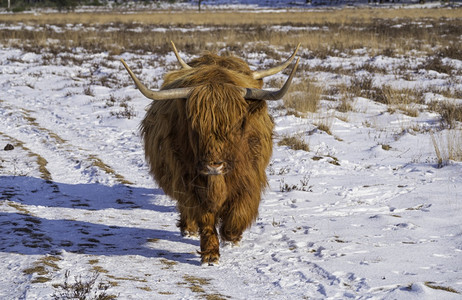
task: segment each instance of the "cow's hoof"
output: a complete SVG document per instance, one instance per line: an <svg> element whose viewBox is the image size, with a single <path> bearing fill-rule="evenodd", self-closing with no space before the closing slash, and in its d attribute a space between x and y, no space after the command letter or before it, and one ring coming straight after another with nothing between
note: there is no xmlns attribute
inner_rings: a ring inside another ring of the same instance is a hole
<svg viewBox="0 0 462 300"><path fill-rule="evenodd" d="M181 231L181 235L184 237L191 238L198 238L199 236L198 231L192 231L184 230L186 231Z"/></svg>
<svg viewBox="0 0 462 300"><path fill-rule="evenodd" d="M206 265L211 266L218 265L219 261L219 254L201 254L201 263L202 265Z"/></svg>
<svg viewBox="0 0 462 300"><path fill-rule="evenodd" d="M240 241L230 242L232 241L223 241L221 242L222 246L230 247L234 248L235 247L240 247Z"/></svg>

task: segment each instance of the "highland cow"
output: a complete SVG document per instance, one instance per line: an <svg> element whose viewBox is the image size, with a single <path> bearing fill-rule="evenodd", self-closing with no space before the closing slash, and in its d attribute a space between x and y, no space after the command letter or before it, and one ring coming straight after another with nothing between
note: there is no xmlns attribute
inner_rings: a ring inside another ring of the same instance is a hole
<svg viewBox="0 0 462 300"><path fill-rule="evenodd" d="M244 61L234 56L220 56L208 53L187 63L182 60L172 42L173 49L182 69L167 73L160 91L150 90L140 82L122 59L122 63L143 95L153 100L140 126L144 143L145 155L150 167L150 172L166 194L177 201L177 208L180 215L178 226L184 236L200 234L200 253L202 263L211 264L217 263L220 255L219 250L218 227L221 240L237 243L241 240L243 232L256 220L262 192L267 185L265 170L272 154L272 142L273 122L268 113L265 100L280 100L288 89L298 64L298 59L284 86L279 90L274 91L262 90L262 78L278 73L287 67L295 57L298 47L287 61L280 65L266 70L252 71Z"/></svg>

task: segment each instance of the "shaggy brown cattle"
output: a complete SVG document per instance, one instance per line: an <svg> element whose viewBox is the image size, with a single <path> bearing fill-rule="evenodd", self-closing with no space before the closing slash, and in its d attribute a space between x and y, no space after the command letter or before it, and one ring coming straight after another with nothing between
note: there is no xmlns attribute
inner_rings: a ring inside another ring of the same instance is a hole
<svg viewBox="0 0 462 300"><path fill-rule="evenodd" d="M298 47L286 62L269 70L251 71L248 65L241 59L231 56L220 56L208 53L188 63L183 62L172 42L174 51L183 69L165 74L164 83L160 91L149 90L139 81L122 59L122 62L137 86L146 97L154 100L141 124L141 133L144 141L145 155L150 167L150 171L165 193L176 200L180 216L178 224L183 235L191 235L200 234L200 252L202 263L217 263L219 256L219 243L217 225L222 240L236 243L240 241L242 234L256 219L262 191L267 185L265 170L272 153L272 138L273 122L268 114L266 100L276 100L282 98L289 86L298 63L298 60L284 86L279 91L270 91L262 90L262 78L279 72L288 66L295 56Z"/></svg>

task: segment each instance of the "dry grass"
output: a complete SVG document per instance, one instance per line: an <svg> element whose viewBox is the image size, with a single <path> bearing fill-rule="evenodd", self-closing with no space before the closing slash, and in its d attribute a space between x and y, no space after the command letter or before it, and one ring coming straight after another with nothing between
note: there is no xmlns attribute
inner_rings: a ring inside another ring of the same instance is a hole
<svg viewBox="0 0 462 300"><path fill-rule="evenodd" d="M336 110L342 112L346 112L352 110L351 104L355 97L364 97L387 105L389 113L393 113L398 110L407 115L412 117L416 117L420 114L420 109L419 105L425 104L425 93L432 93L439 94L444 97L458 99L462 97L462 92L455 87L437 88L431 86L419 88L394 88L390 85L374 86L373 76L353 76L349 85L341 85L333 89L330 93L337 93L341 94L340 103ZM439 113L441 116L442 127L455 129L462 120L462 105L452 101L437 101L429 103L427 108L432 111ZM428 59L427 62L432 61L433 63L427 64L423 67L432 70L436 70L441 73L449 73L453 70L451 66L447 67L443 66L439 63L434 63L435 60L442 61L439 59Z"/></svg>
<svg viewBox="0 0 462 300"><path fill-rule="evenodd" d="M169 25L173 24L192 25L230 25L243 24L268 25L283 24L287 22L309 25L332 23L338 23L344 25L350 25L358 22L367 23L372 23L377 19L403 19L412 20L424 18L438 19L445 18L451 19L460 17L460 9L360 9L356 8L350 9L346 8L342 10L314 10L294 12L279 12L275 13L269 12L238 12L233 10L225 11L210 11L199 13L195 11L167 11L133 12L126 14L119 12L74 13L48 13L34 14L26 13L10 14L2 16L3 22L26 22L26 24L82 24L86 25L116 23L129 24L138 23L152 25Z"/></svg>
<svg viewBox="0 0 462 300"><path fill-rule="evenodd" d="M217 300L223 300L229 298L229 297L222 295L218 293L210 293L205 290L209 289L210 283L210 279L185 274L183 277L184 282L179 282L178 285L185 285L194 293L200 294L198 296L204 299Z"/></svg>
<svg viewBox="0 0 462 300"><path fill-rule="evenodd" d="M326 121L323 120L318 123L317 124L318 129L327 133L327 134L332 135L331 129L332 123L329 121L328 120Z"/></svg>
<svg viewBox="0 0 462 300"><path fill-rule="evenodd" d="M350 83L346 88L342 88L345 94L349 95L350 98L353 95L358 97L373 98L373 77L371 76L356 76L356 75L351 78ZM381 102L383 101L378 101Z"/></svg>
<svg viewBox="0 0 462 300"><path fill-rule="evenodd" d="M42 283L50 281L51 279L49 276L51 272L55 271L60 270L57 263L62 259L54 256L45 256L35 262L33 267L23 270L23 273L27 275L33 275L34 277L31 283Z"/></svg>
<svg viewBox="0 0 462 300"><path fill-rule="evenodd" d="M302 138L303 137L296 135L292 135L294 136L286 136L281 139L278 143L279 146L287 146L292 149L295 150L301 150L309 152L310 151L309 146Z"/></svg>
<svg viewBox="0 0 462 300"><path fill-rule="evenodd" d="M92 165L99 168L105 172L105 173L113 175L119 182L125 185L129 185L134 184L123 177L123 176L118 173L113 169L102 161L101 159L94 155L89 155L88 159L91 161Z"/></svg>
<svg viewBox="0 0 462 300"><path fill-rule="evenodd" d="M440 132L436 134L431 133L431 137L437 159L438 166L442 167L446 165L451 161L462 161L462 130L458 129L453 130L449 130L444 132Z"/></svg>
<svg viewBox="0 0 462 300"><path fill-rule="evenodd" d="M428 287L436 290L440 290L448 292L457 294L461 294L460 292L455 289L451 287L445 286L440 285L434 282L430 282L428 281L423 283Z"/></svg>
<svg viewBox="0 0 462 300"><path fill-rule="evenodd" d="M336 118L335 113L328 113L322 116L318 116L318 120L314 120L314 124L316 125L318 130L324 131L326 133L330 135L332 135L332 133L331 129L334 122Z"/></svg>
<svg viewBox="0 0 462 300"><path fill-rule="evenodd" d="M301 42L304 49L310 49L310 55L322 58L335 53L352 51L353 49L366 48L376 54L398 55L411 50L423 51L429 53L445 53L448 57L462 55L456 44L461 33L462 23L460 16L461 9L346 9L334 10L264 13L225 11L199 13L191 11L181 12L159 12L122 14L118 12L105 13L29 14L2 15L2 22L7 25L12 24L34 25L38 30L14 30L4 29L0 30L0 40L1 44L27 48L39 52L44 48L53 50L57 53L79 47L95 52L106 51L116 54L126 51L150 52L165 53L170 50L168 42L173 39L183 51L194 53L204 50L204 45L208 44L208 50L217 50L221 44L226 44L229 50L242 49L242 45L258 42L269 52L269 45L281 47L286 50ZM291 25L287 30L273 30L272 26ZM211 28L206 31L192 30L196 26L206 26ZM66 24L82 24L82 29L76 30ZM59 31L51 30L51 25L61 27ZM85 30L86 26L91 26L93 30ZM165 31L157 31L159 27L165 28ZM427 27L418 23L423 22ZM184 30L191 30L185 34Z"/></svg>
<svg viewBox="0 0 462 300"><path fill-rule="evenodd" d="M53 300L78 299L93 299L106 300L117 299L116 295L105 293L110 288L110 284L107 283L100 280L99 279L100 274L96 272L90 275L90 279L84 280L81 275L75 276L73 282L71 282L70 277L70 272L68 269L65 273L65 278L64 283L59 283L53 284L53 287L58 290L51 296Z"/></svg>
<svg viewBox="0 0 462 300"><path fill-rule="evenodd" d="M371 76L353 76L350 85L346 86L340 86L341 96L342 94L341 102L337 110L344 112L352 110L351 103L354 97L363 97L388 105L390 114L398 110L407 115L413 117L417 117L419 114L419 110L418 105L424 103L424 90L415 88L394 88L388 85L374 86L373 77Z"/></svg>
<svg viewBox="0 0 462 300"><path fill-rule="evenodd" d="M435 101L437 102L432 102L429 106L430 109L440 114L443 126L448 128L453 129L457 128L457 124L462 121L462 104L455 103L447 101Z"/></svg>
<svg viewBox="0 0 462 300"><path fill-rule="evenodd" d="M398 109L405 114L412 117L416 117L420 114L416 104L423 102L423 96L420 90L412 89L395 89L387 85L380 88L375 89L376 95L380 94L381 100L383 97L383 102L389 106L389 111L393 112Z"/></svg>
<svg viewBox="0 0 462 300"><path fill-rule="evenodd" d="M260 59L262 63L270 59L279 61L299 42L303 43L299 55L305 63L314 58L322 59L331 56L356 55L354 51L365 48L366 55L384 55L389 57L416 56L426 57L420 65L403 65L396 69L396 75L408 81L421 69L430 70L449 75L460 75L460 71L443 57L462 60L462 50L459 45L462 34L462 8L448 9L393 9L347 8L340 10L317 10L273 13L267 12L208 11L200 13L196 11L132 11L128 14L117 11L101 13L71 13L9 14L2 16L3 29L0 29L0 44L43 54L44 63L59 60L66 64L81 65L85 60L75 58L74 52L100 53L105 51L111 54L107 60L113 60L122 52L167 54L171 51L169 43L173 39L181 51L190 55L195 55L207 50L212 51L230 52L246 59L248 53L265 53ZM389 86L374 86L374 74L387 74L389 70L369 62L356 67L301 63L298 74L310 73L310 77L294 83L284 101L284 105L288 112L296 114L317 111L321 99L327 91L329 99L340 100L336 108L340 112L352 111L355 96L365 97L388 105L390 113L398 110L410 116L418 117L425 92L435 92L449 98L461 98L462 92L453 88L442 91L434 91L411 89L396 89ZM446 127L455 128L462 119L461 106L434 104L429 109L439 112ZM335 93L326 86L312 80L317 72L326 72L351 77L350 85L339 86ZM109 99L105 105L121 108L110 113L119 118L134 117L133 108L124 100L113 101ZM107 76L94 83L110 87L120 84L117 78ZM329 133L330 122L319 122L320 129ZM84 87L84 94L91 96L95 92L89 87ZM10 25L22 26L22 30L8 29ZM355 76L358 71L366 72L370 75ZM33 26L33 31L25 26Z"/></svg>
<svg viewBox="0 0 462 300"><path fill-rule="evenodd" d="M353 110L353 105L351 104L355 101L352 94L345 85L340 86L341 95L340 102L338 106L336 107L337 111L344 113L348 112Z"/></svg>
<svg viewBox="0 0 462 300"><path fill-rule="evenodd" d="M293 110L304 113L309 112L316 112L323 93L323 87L318 85L319 84L312 83L310 79L307 79L300 82L301 83L292 84L291 89L291 93L284 98L284 105L289 111Z"/></svg>

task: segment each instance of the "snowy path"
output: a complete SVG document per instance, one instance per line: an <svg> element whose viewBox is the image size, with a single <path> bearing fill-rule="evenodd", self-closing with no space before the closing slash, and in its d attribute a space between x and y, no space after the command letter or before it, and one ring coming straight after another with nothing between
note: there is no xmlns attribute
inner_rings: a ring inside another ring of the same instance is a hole
<svg viewBox="0 0 462 300"><path fill-rule="evenodd" d="M263 198L257 222L244 236L240 246L222 245L221 264L215 267L200 267L198 239L182 238L175 224L178 217L174 205L155 185L148 174L136 128L148 103L131 85L110 87L94 83L104 76L129 82L118 63L101 56L93 56L82 65L42 65L42 56L13 49L1 49L0 58L5 63L0 74L0 147L13 143L15 150L0 152L0 229L0 269L3 274L0 284L0 299L49 299L58 290L52 285L63 283L66 270L73 276L89 277L96 270L102 280L111 284L108 293L118 295L120 299L304 299L435 299L460 299L462 288L462 164L452 163L442 169L437 168L429 134L402 130L408 119L387 114L386 107L358 98L359 113L352 113L346 122L332 116L332 136L317 129L310 120L281 115L273 109L276 125L276 142L283 134L299 132L310 145L311 152L297 151L276 144L269 172L270 186ZM111 97L118 101L128 95L137 115L131 119L119 119L111 114L121 107L106 105ZM86 73L101 60L106 61L96 72ZM93 90L90 96L84 92L90 85ZM148 76L159 78L157 73Z"/></svg>

